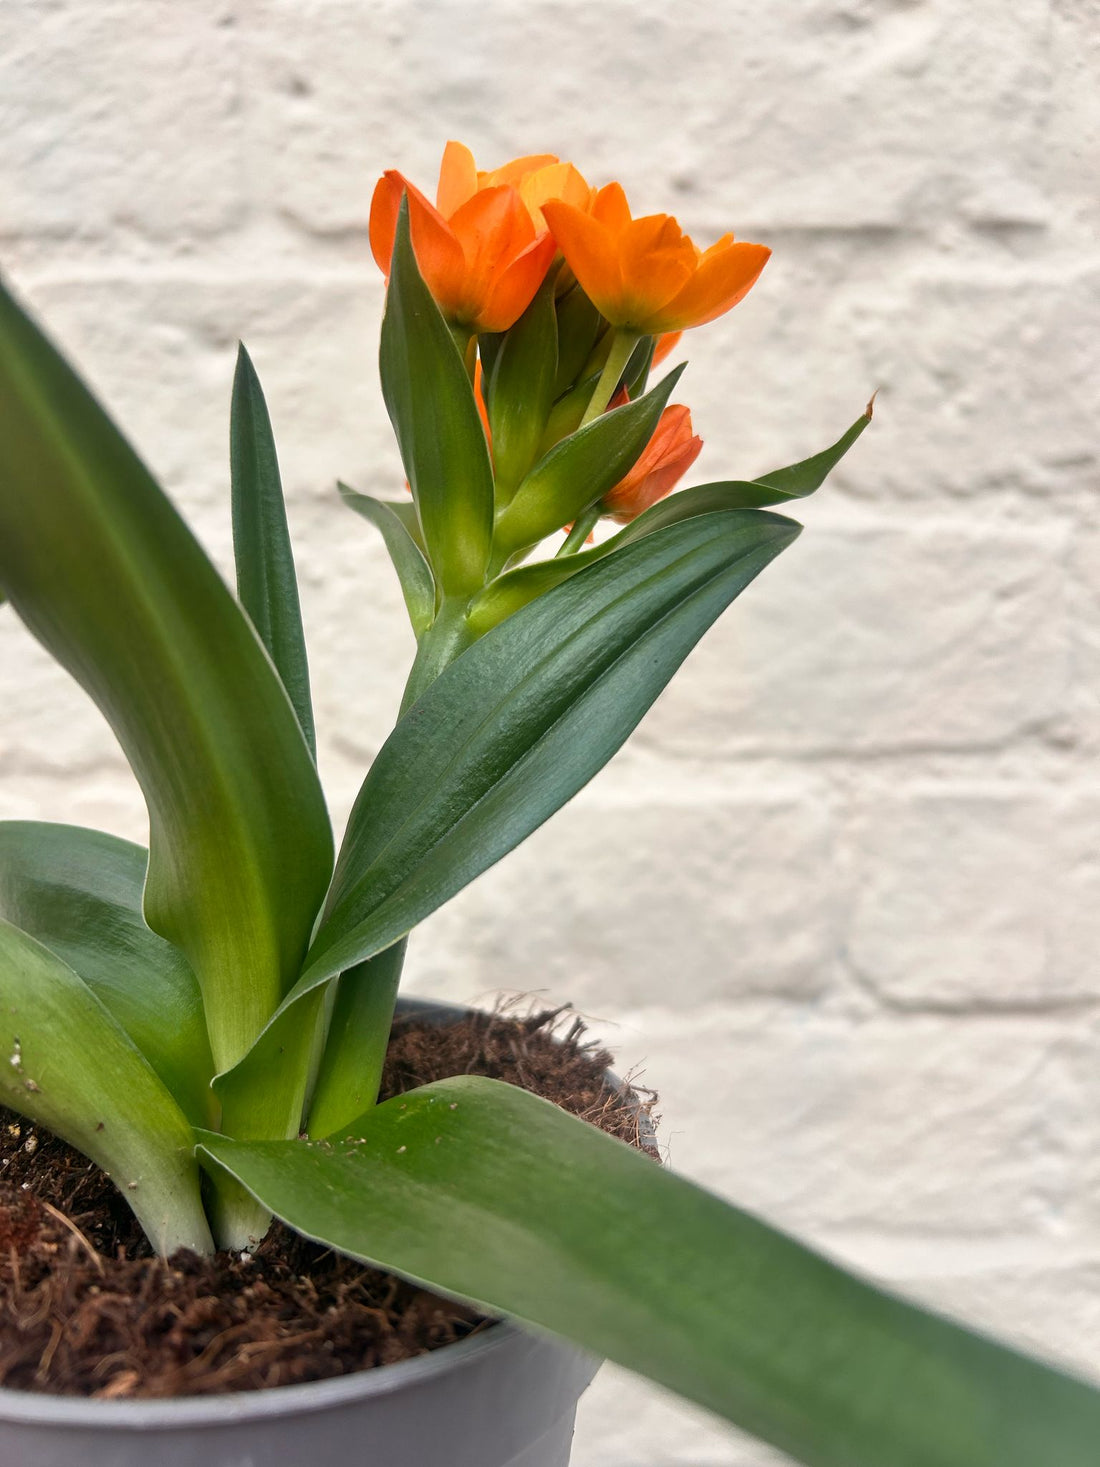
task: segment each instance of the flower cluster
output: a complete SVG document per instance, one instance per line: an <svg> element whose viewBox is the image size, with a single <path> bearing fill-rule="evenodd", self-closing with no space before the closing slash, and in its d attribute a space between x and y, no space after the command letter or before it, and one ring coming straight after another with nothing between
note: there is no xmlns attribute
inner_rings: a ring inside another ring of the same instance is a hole
<svg viewBox="0 0 1100 1467"><path fill-rule="evenodd" d="M669 353L683 330L710 322L736 305L754 285L771 251L728 235L701 251L667 213L634 218L620 183L592 188L576 168L552 155L525 155L493 171L480 171L469 148L452 140L444 150L434 204L400 172L388 169L375 187L370 214L370 243L376 262L388 278L402 198L408 199L410 236L420 272L475 371L478 338L499 336L519 322L549 278L553 283L560 346L575 348L578 329L584 344L548 418L542 448L553 447L556 423L559 438L596 414L639 395L650 367ZM701 449L686 406L667 407L649 445L628 475L602 498L600 511L625 524L671 491Z"/></svg>

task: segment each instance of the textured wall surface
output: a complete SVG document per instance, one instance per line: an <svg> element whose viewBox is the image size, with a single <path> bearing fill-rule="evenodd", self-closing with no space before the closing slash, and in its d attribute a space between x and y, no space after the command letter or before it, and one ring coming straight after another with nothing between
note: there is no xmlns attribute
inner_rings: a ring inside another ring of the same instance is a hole
<svg viewBox="0 0 1100 1467"><path fill-rule="evenodd" d="M312 653L323 770L338 824L392 720L410 647L394 579L373 534L335 502L334 478L393 494L401 477L376 382L381 283L366 250L366 216L374 177L394 164L430 188L444 138L464 138L487 165L543 147L573 158L594 181L619 176L641 211L671 209L704 240L730 227L775 249L761 284L731 316L694 334L682 394L707 445L694 477L750 476L825 445L881 390L876 421L820 499L805 506L806 533L711 633L618 759L574 804L417 934L410 986L459 1000L519 989L575 1001L622 1058L658 1088L674 1165L878 1276L1100 1377L1100 531L1097 513L1100 11L1095 0L677 0L480 0L0 0L0 266L76 357L224 567L228 567L227 414L234 345L243 336L263 377L280 442ZM104 724L8 614L0 617L0 817L64 818L144 839L143 805ZM755 1467L778 1458L609 1369L582 1405L574 1467Z"/></svg>

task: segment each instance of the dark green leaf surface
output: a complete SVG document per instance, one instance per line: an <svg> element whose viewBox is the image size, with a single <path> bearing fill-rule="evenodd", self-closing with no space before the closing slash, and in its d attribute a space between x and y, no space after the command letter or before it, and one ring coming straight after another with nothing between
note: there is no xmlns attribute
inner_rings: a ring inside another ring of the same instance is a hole
<svg viewBox="0 0 1100 1467"><path fill-rule="evenodd" d="M380 367L383 394L416 504L433 570L444 595L469 594L481 586L488 561L493 521L493 477L488 448L470 381L458 346L420 275L409 236L407 205L403 200L398 222L381 336Z"/></svg>
<svg viewBox="0 0 1100 1467"><path fill-rule="evenodd" d="M528 474L497 521L497 538L502 549L515 550L534 544L576 518L584 510L613 488L634 464L647 445L684 367L677 367L642 399L602 414L553 447Z"/></svg>
<svg viewBox="0 0 1100 1467"><path fill-rule="evenodd" d="M522 610L459 657L425 692L398 725L375 761L353 810L326 909L295 996L386 948L524 838L578 791L620 746L706 628L767 563L795 538L800 527L772 514L740 511L674 526L598 563Z"/></svg>
<svg viewBox="0 0 1100 1467"><path fill-rule="evenodd" d="M101 832L71 826L33 822L0 822L0 916L36 939L73 969L123 1028L195 1125L210 1125L213 1117L212 1061L197 980L181 951L152 932L144 921L141 907L147 860L145 849Z"/></svg>
<svg viewBox="0 0 1100 1467"><path fill-rule="evenodd" d="M203 991L215 1064L226 1068L245 1051L296 974L328 879L332 838L313 762L287 695L250 623L175 510L98 404L10 297L0 291L0 582L32 632L93 697L113 727L143 789L150 813L151 853L144 905L150 927L185 951Z"/></svg>
<svg viewBox="0 0 1100 1467"><path fill-rule="evenodd" d="M415 515L415 508L411 503L401 504L382 501L360 493L341 483L337 486L344 503L379 530L398 576L410 620L415 634L420 637L432 621L436 603L435 586L430 566L408 527L409 510Z"/></svg>
<svg viewBox="0 0 1100 1467"><path fill-rule="evenodd" d="M191 1127L171 1095L119 1024L76 973L52 952L8 922L0 920L0 1100L81 1150L111 1175L157 1249L166 1255L179 1247L213 1251L201 1203Z"/></svg>
<svg viewBox="0 0 1100 1467"><path fill-rule="evenodd" d="M347 1128L351 1144L241 1143L205 1135L200 1148L293 1227L341 1251L466 1300L564 1336L680 1393L815 1467L1095 1467L1100 1430L1100 1393L869 1286L791 1239L537 1097L489 1079L462 1077L422 1088L379 1106Z"/></svg>
<svg viewBox="0 0 1100 1467"><path fill-rule="evenodd" d="M282 679L311 752L315 754L315 737L306 648L301 621L298 587L272 428L261 385L247 352L241 343L233 386L230 433L233 536L239 598Z"/></svg>

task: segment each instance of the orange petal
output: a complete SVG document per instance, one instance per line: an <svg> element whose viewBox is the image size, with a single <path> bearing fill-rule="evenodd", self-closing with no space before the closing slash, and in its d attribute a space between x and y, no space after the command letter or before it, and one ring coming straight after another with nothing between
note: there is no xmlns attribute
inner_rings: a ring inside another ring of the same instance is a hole
<svg viewBox="0 0 1100 1467"><path fill-rule="evenodd" d="M377 182L372 198L369 220L369 237L372 255L385 277L389 276L397 222L404 185L400 175L391 170L385 173Z"/></svg>
<svg viewBox="0 0 1100 1467"><path fill-rule="evenodd" d="M599 190L592 201L591 210L592 216L607 227L613 233L617 233L627 228L631 222L631 215L623 187L617 182L612 182Z"/></svg>
<svg viewBox="0 0 1100 1467"><path fill-rule="evenodd" d="M671 331L704 324L725 313L741 300L758 278L771 253L767 247L756 244L732 242L720 249L711 249L704 254L693 277L685 287L657 313L650 323L650 330L656 332Z"/></svg>
<svg viewBox="0 0 1100 1467"><path fill-rule="evenodd" d="M695 266L694 251L690 242L682 235L676 222L667 216L657 215L633 221L619 238L619 262L623 285L623 308L633 317L628 323L645 330L649 318L682 290L692 277Z"/></svg>
<svg viewBox="0 0 1100 1467"><path fill-rule="evenodd" d="M527 155L515 159L497 169L478 174L478 186L482 188L506 185L518 186L525 177L536 171L558 163L557 155Z"/></svg>
<svg viewBox="0 0 1100 1467"><path fill-rule="evenodd" d="M480 190L459 209L449 224L462 248L465 260L465 318L471 321L480 316L495 281L517 255L534 241L534 228L516 190L509 186Z"/></svg>
<svg viewBox="0 0 1100 1467"><path fill-rule="evenodd" d="M617 325L627 324L618 318L622 294L622 280L615 243L607 228L591 215L559 200L548 200L542 208L557 244L582 288L606 319Z"/></svg>
<svg viewBox="0 0 1100 1467"><path fill-rule="evenodd" d="M676 347L682 336L682 331L663 333L656 342L652 363L653 367L659 365Z"/></svg>
<svg viewBox="0 0 1100 1467"><path fill-rule="evenodd" d="M538 231L547 228L541 206L550 199L558 199L586 211L592 191L584 178L572 163L556 163L534 170L521 179L518 184L520 195Z"/></svg>
<svg viewBox="0 0 1100 1467"><path fill-rule="evenodd" d="M437 206L443 217L448 219L478 190L478 175L473 154L465 145L452 140L446 144L441 162L437 192Z"/></svg>
<svg viewBox="0 0 1100 1467"><path fill-rule="evenodd" d="M426 284L445 315L454 320L461 305L466 271L462 247L448 224L418 189L404 181L409 203L410 234L417 262Z"/></svg>
<svg viewBox="0 0 1100 1467"><path fill-rule="evenodd" d="M673 405L666 408L648 445L632 469L604 498L602 505L604 512L622 523L627 523L669 493L698 456L703 440L693 435L690 411L685 405Z"/></svg>
<svg viewBox="0 0 1100 1467"><path fill-rule="evenodd" d="M478 332L498 332L506 330L524 313L545 278L556 253L556 245L551 235L545 234L540 236L509 263L494 280L474 325Z"/></svg>

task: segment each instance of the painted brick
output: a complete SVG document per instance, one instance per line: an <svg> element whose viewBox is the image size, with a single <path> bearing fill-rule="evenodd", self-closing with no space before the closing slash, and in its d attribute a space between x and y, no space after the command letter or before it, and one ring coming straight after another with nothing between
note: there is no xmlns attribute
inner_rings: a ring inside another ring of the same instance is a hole
<svg viewBox="0 0 1100 1467"><path fill-rule="evenodd" d="M587 791L435 918L415 942L411 966L419 984L458 994L530 987L586 1009L672 1001L692 1007L766 993L811 998L829 985L838 944L838 894L831 872L831 818L821 791L810 788L724 794L698 788L680 801L658 791L647 798L645 770L625 784L626 803L609 803L598 786Z"/></svg>
<svg viewBox="0 0 1100 1467"><path fill-rule="evenodd" d="M849 956L864 982L891 1002L904 1007L1042 1006L1100 995L1095 955L1100 944L1100 867L1095 848L1100 812L1095 792L1007 791L941 784L933 790L895 796L877 794L856 816L846 842L854 852L854 900L849 936Z"/></svg>
<svg viewBox="0 0 1100 1467"><path fill-rule="evenodd" d="M662 1133L674 1168L802 1236L827 1244L866 1233L935 1239L957 1237L1029 1239L1053 1243L1079 1215L1080 1166L1095 1133L1072 1046L1073 1020L903 1017L757 1005L737 1011L719 1006L631 1011L605 1005L592 1026L661 1096Z"/></svg>
<svg viewBox="0 0 1100 1467"><path fill-rule="evenodd" d="M233 6L216 0L194 0L185 8L162 4L140 6L108 0L92 7L27 0L6 0L0 19L0 233L89 238L147 236L173 247L230 227L243 216L246 189Z"/></svg>
<svg viewBox="0 0 1100 1467"><path fill-rule="evenodd" d="M640 731L640 741L668 755L730 756L753 752L799 754L981 748L1020 736L1063 711L1068 681L1062 532L1003 528L980 533L969 517L914 523L812 524L708 635Z"/></svg>

